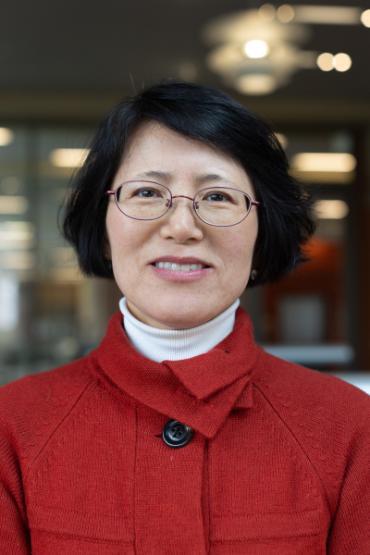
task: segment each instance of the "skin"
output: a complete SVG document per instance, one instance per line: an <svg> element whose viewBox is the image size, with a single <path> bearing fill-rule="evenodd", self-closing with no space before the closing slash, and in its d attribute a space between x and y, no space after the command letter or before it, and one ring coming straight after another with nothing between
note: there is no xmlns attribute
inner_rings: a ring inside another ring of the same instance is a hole
<svg viewBox="0 0 370 555"><path fill-rule="evenodd" d="M214 318L233 303L242 293L248 283L258 228L257 208L254 206L246 219L237 225L225 228L212 227L203 222L193 213L191 201L182 198L174 200L174 205L166 215L156 221L137 221L122 215L110 196L106 218L106 227L110 254L116 283L126 299L129 310L142 322L158 328L183 329L198 326ZM251 182L241 165L229 156L200 142L185 137L155 122L148 122L141 125L132 137L110 189L116 189L122 182L138 178L145 172L163 172L167 175L155 180L169 187L173 194L194 195L196 191L207 186L220 185L220 180L203 181L205 174L218 174L224 184L243 190L255 198ZM153 260L164 256L197 257L212 267L201 278L191 281L170 281L158 275L150 264Z"/></svg>

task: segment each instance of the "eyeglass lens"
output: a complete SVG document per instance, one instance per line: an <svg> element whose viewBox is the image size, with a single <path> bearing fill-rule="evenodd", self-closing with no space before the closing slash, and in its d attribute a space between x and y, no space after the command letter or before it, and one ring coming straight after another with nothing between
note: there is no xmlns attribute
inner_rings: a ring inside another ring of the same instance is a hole
<svg viewBox="0 0 370 555"><path fill-rule="evenodd" d="M221 226L235 225L244 219L250 211L251 205L251 199L241 191L226 187L216 187L201 189L194 198L194 209L201 220L212 225ZM127 216L137 219L150 220L159 218L165 214L171 205L171 194L169 190L160 184L153 182L132 181L123 184L117 189L116 200L119 209Z"/></svg>

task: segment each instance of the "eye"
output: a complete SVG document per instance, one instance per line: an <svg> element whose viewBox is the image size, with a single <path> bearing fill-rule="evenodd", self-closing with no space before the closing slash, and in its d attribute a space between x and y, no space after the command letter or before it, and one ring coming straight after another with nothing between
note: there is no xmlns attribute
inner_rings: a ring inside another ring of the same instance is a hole
<svg viewBox="0 0 370 555"><path fill-rule="evenodd" d="M202 201L215 202L232 202L233 200L231 196L225 191L214 190L216 191L211 191L205 192L201 199Z"/></svg>
<svg viewBox="0 0 370 555"><path fill-rule="evenodd" d="M125 184L123 191L126 199L145 199L149 200L154 199L160 199L166 197L167 192L165 188L159 184L142 182L132 182Z"/></svg>
<svg viewBox="0 0 370 555"><path fill-rule="evenodd" d="M150 188L146 187L144 188L140 188L136 190L133 192L133 196L144 198L162 197L163 196L161 191L154 188Z"/></svg>

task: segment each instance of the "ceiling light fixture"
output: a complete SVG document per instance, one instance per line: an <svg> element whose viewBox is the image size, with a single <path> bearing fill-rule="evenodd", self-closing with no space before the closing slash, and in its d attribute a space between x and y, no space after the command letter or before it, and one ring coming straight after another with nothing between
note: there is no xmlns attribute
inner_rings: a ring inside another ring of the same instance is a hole
<svg viewBox="0 0 370 555"><path fill-rule="evenodd" d="M333 70L340 72L346 72L351 68L352 64L352 59L348 54L343 52L335 54L336 55L326 52L324 52L317 57L317 64L319 68L323 71L327 72Z"/></svg>
<svg viewBox="0 0 370 555"><path fill-rule="evenodd" d="M345 72L349 70L350 69L352 65L352 61L350 56L346 53L341 52L335 55L333 59L334 68L338 71L341 72Z"/></svg>
<svg viewBox="0 0 370 555"><path fill-rule="evenodd" d="M266 57L269 54L270 48L268 44L265 40L259 39L253 39L247 41L244 45L243 50L245 54L248 58L254 59L258 59Z"/></svg>
<svg viewBox="0 0 370 555"><path fill-rule="evenodd" d="M217 18L206 25L203 32L204 39L213 48L207 57L207 62L211 70L220 75L226 83L243 93L258 95L269 94L287 83L295 72L301 69L319 69L325 72L334 70L344 73L352 67L352 60L348 53L341 52L335 55L328 52L319 53L303 50L302 46L312 34L312 25L343 25L347 24L354 25L363 24L370 27L370 10L362 11L359 7L283 4L276 7L271 4L264 4L258 9L249 9Z"/></svg>
<svg viewBox="0 0 370 555"><path fill-rule="evenodd" d="M244 75L240 76L236 83L236 86L239 92L249 94L267 94L275 90L276 86L276 82L273 77L273 76L265 74L255 74L251 75Z"/></svg>
<svg viewBox="0 0 370 555"><path fill-rule="evenodd" d="M294 8L289 4L284 4L280 6L279 6L276 11L276 15L278 20L283 23L288 23L292 21L295 17L296 13Z"/></svg>
<svg viewBox="0 0 370 555"><path fill-rule="evenodd" d="M357 7L343 6L336 6L318 5L304 5L296 6L294 10L294 20L300 23L309 24L341 25L351 25L358 24L361 20L361 9Z"/></svg>
<svg viewBox="0 0 370 555"><path fill-rule="evenodd" d="M326 72L330 71L334 69L334 55L328 52L325 52L320 54L317 58L317 64L318 66L321 70Z"/></svg>
<svg viewBox="0 0 370 555"><path fill-rule="evenodd" d="M361 13L361 18L360 18L362 23L365 27L370 28L370 9L368 9Z"/></svg>
<svg viewBox="0 0 370 555"><path fill-rule="evenodd" d="M258 13L259 17L265 21L271 21L275 18L276 14L276 9L272 4L266 3L261 5L258 9Z"/></svg>

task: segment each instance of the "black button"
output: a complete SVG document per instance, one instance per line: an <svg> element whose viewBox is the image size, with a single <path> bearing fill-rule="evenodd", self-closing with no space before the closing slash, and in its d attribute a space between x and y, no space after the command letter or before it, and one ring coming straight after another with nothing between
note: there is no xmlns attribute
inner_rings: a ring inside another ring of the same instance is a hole
<svg viewBox="0 0 370 555"><path fill-rule="evenodd" d="M166 424L163 430L162 435L162 439L168 446L173 448L182 447L188 444L192 438L193 434L193 429L190 427L176 420L169 420Z"/></svg>

